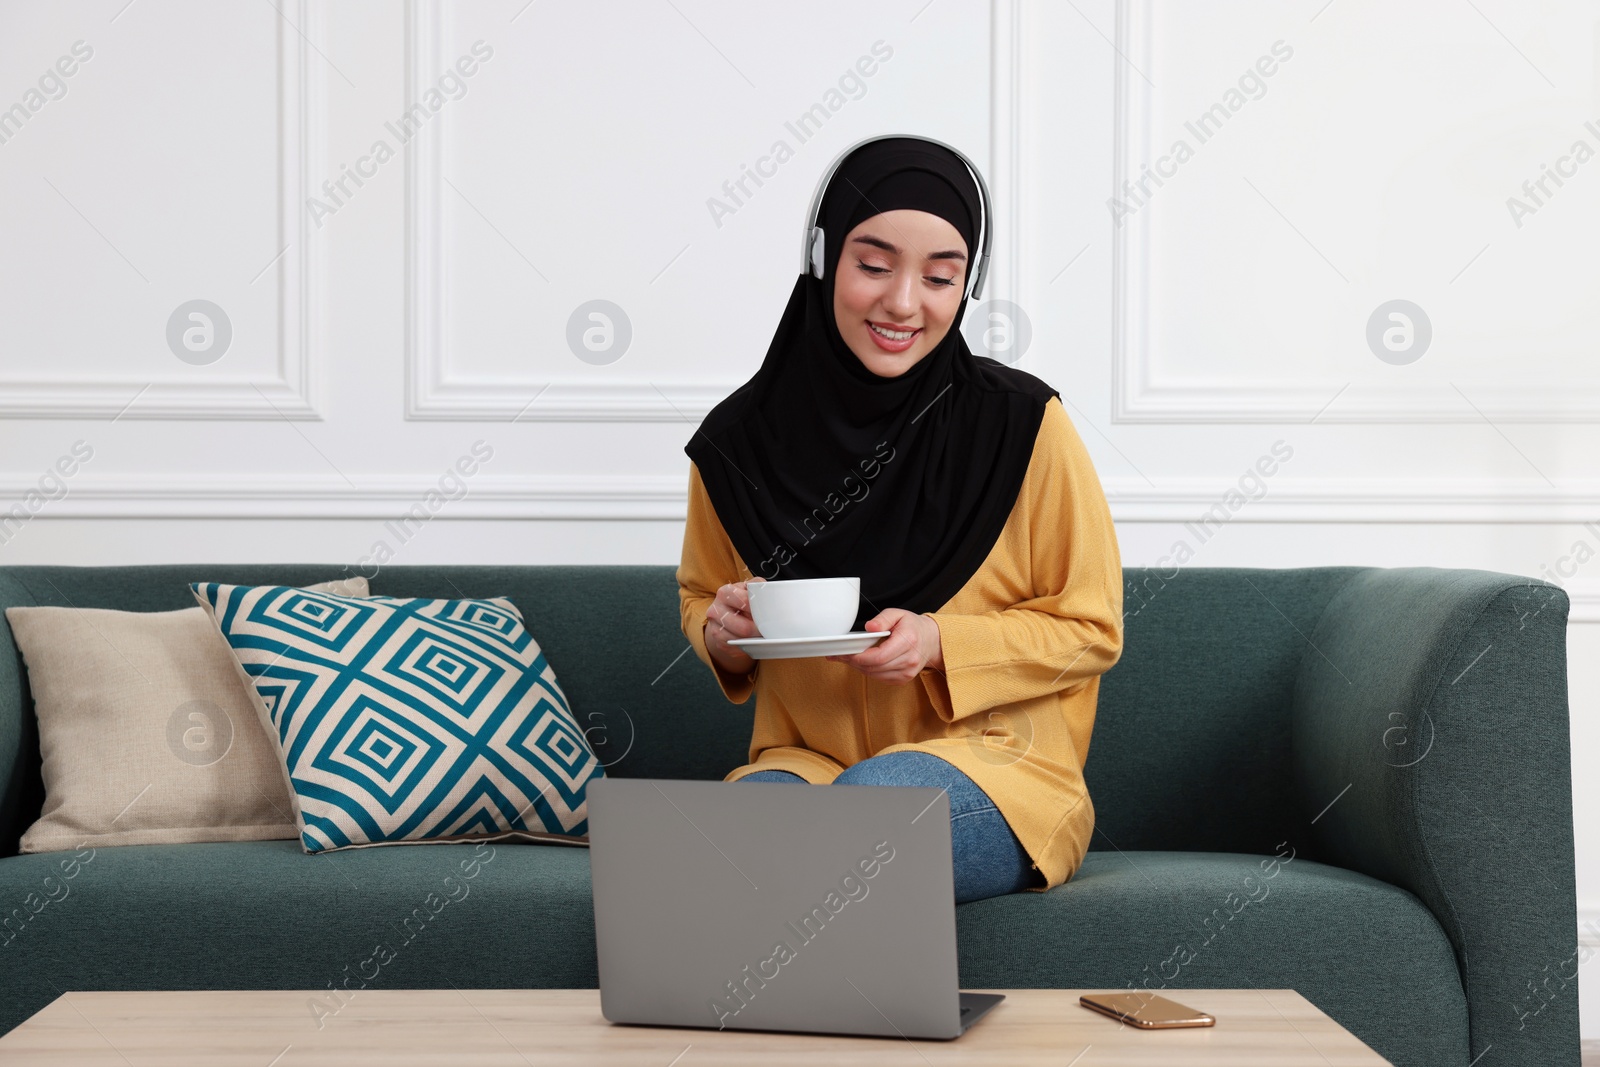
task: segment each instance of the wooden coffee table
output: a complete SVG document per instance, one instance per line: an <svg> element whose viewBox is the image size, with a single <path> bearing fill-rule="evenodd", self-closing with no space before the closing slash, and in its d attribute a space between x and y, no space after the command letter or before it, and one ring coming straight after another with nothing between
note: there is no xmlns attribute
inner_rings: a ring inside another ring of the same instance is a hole
<svg viewBox="0 0 1600 1067"><path fill-rule="evenodd" d="M1213 1028L1137 1031L1082 1008L1076 1001L1082 990L1003 990L1007 999L964 1035L952 1042L613 1025L601 1017L597 990L358 990L320 1026L309 1004L330 994L286 991L67 992L0 1040L0 1063L182 1067L189 1064L270 1066L443 1064L698 1067L705 1065L796 1064L932 1067L1175 1065L1194 1067L1350 1067L1388 1063L1293 990L1177 990L1172 996L1219 1019Z"/></svg>

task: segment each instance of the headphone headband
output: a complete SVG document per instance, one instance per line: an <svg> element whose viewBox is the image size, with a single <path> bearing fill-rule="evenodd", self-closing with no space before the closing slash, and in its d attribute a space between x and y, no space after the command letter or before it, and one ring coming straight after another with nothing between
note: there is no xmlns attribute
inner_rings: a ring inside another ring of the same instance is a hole
<svg viewBox="0 0 1600 1067"><path fill-rule="evenodd" d="M988 266L992 241L991 208L988 189L980 171L966 155L951 145L930 137L908 134L880 134L861 140L837 156L822 177L813 197L806 227L801 273L809 272L820 280L825 274L825 244L823 228L818 223L822 199L833 176L846 158L863 146L874 141L895 138L911 138L939 145L957 156L969 170L979 190L982 208L981 233L981 251L971 275L968 295L975 299L980 297Z"/></svg>

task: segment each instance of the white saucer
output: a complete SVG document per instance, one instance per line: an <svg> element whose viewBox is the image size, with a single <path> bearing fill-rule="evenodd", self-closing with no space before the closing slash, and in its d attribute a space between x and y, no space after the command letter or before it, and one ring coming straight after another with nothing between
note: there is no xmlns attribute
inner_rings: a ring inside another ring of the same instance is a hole
<svg viewBox="0 0 1600 1067"><path fill-rule="evenodd" d="M787 639L767 638L750 638L729 640L728 644L739 648L753 659L778 659L850 655L866 650L880 639L889 635L889 630L873 632L859 631L841 635Z"/></svg>

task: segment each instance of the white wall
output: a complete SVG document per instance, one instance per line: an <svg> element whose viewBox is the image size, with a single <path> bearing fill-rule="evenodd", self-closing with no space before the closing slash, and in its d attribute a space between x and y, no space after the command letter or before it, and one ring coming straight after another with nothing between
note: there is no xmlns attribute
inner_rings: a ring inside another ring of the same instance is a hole
<svg viewBox="0 0 1600 1067"><path fill-rule="evenodd" d="M1581 917L1600 923L1600 789L1586 769L1600 751L1590 714L1600 693L1600 525L1596 448L1600 161L1586 160L1536 203L1522 189L1583 142L1600 150L1600 3L1590 0L1248 2L944 0L765 8L723 0L591 5L283 1L280 6L110 0L94 4L0 6L0 108L23 105L0 141L0 507L24 500L59 459L93 449L25 524L0 531L0 563L297 560L332 562L677 562L687 464L681 448L701 414L758 366L799 264L802 217L819 173L840 149L873 132L912 130L962 145L985 167L998 206L997 260L987 294L1022 306L1033 337L1019 364L1060 387L1107 487L1128 566L1153 565L1186 538L1199 565L1437 564L1543 576L1566 586L1575 604L1569 642ZM1394 298L1420 304L1432 322L1431 346L1413 363L1384 362L1367 345L1368 316ZM224 309L233 339L214 363L181 361L166 340L173 311L199 298ZM597 298L623 308L633 339L614 362L586 363L566 341L573 312ZM1294 456L1203 546L1184 530L1280 440ZM475 444L493 453L413 539L384 524L422 500ZM1192 152L1115 225L1107 198L1182 139ZM722 192L783 140L792 153L735 202ZM806 142L787 126L815 104L836 107ZM1228 116L1205 142L1183 125L1220 103ZM390 127L420 101L415 136ZM1600 998L1586 1012L1585 1034L1600 1036Z"/></svg>

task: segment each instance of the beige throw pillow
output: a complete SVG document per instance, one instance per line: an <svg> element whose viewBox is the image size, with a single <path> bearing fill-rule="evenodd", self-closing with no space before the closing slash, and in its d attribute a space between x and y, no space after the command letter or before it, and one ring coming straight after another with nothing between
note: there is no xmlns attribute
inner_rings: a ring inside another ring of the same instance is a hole
<svg viewBox="0 0 1600 1067"><path fill-rule="evenodd" d="M45 800L41 816L21 837L20 852L31 853L100 846L299 838L299 832L275 745L267 735L242 684L231 649L200 606L166 612L40 607L9 607L4 613L26 664L38 722ZM367 579L358 577L306 587L310 590L366 598Z"/></svg>

